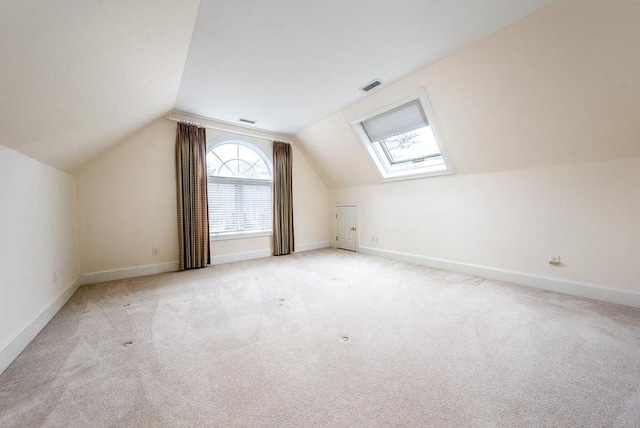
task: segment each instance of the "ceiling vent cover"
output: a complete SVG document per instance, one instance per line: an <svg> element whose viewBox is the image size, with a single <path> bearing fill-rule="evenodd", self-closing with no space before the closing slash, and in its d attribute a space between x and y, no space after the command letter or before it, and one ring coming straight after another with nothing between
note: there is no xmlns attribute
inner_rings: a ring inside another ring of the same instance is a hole
<svg viewBox="0 0 640 428"><path fill-rule="evenodd" d="M239 121L242 122L250 124L255 124L255 121L253 120L242 118L240 118Z"/></svg>
<svg viewBox="0 0 640 428"><path fill-rule="evenodd" d="M374 80L362 87L360 89L366 92L367 92L378 86L382 84L382 82L380 79L376 79Z"/></svg>

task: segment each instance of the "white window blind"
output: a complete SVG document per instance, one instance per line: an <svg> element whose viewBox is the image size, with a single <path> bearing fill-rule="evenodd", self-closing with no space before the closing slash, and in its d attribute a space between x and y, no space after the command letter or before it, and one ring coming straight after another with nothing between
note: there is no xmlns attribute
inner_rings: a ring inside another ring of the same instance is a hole
<svg viewBox="0 0 640 428"><path fill-rule="evenodd" d="M242 180L217 177L208 177L208 184L210 234L216 235L228 233L272 231L272 182L264 180Z"/></svg>
<svg viewBox="0 0 640 428"><path fill-rule="evenodd" d="M363 121L361 124L365 131L371 142L375 142L400 134L415 130L429 125L427 118L418 99L410 102Z"/></svg>

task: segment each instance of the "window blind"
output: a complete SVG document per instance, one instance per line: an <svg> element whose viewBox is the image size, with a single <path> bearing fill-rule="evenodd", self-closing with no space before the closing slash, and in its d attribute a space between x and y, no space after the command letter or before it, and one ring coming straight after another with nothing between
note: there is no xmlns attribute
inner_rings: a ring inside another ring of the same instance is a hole
<svg viewBox="0 0 640 428"><path fill-rule="evenodd" d="M273 207L272 203L273 183L268 180L255 180L214 177L208 177L208 184L210 234L217 234L268 231L272 231L272 217Z"/></svg>
<svg viewBox="0 0 640 428"><path fill-rule="evenodd" d="M399 134L404 133L428 126L428 121L419 100L417 99L373 117L362 122L363 127L371 142L375 142Z"/></svg>

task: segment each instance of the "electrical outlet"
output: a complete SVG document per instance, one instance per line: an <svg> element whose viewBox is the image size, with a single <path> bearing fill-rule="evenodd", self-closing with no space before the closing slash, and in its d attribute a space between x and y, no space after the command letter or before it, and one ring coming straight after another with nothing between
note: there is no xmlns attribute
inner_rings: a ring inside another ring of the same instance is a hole
<svg viewBox="0 0 640 428"><path fill-rule="evenodd" d="M58 278L57 271L58 270L53 270L52 277L54 283L57 283Z"/></svg>
<svg viewBox="0 0 640 428"><path fill-rule="evenodd" d="M561 257L559 256L550 256L549 259L549 264L554 266L558 266L561 265Z"/></svg>
<svg viewBox="0 0 640 428"><path fill-rule="evenodd" d="M153 249L152 247L152 255L155 256L159 256L160 253L160 249L158 247L154 247Z"/></svg>

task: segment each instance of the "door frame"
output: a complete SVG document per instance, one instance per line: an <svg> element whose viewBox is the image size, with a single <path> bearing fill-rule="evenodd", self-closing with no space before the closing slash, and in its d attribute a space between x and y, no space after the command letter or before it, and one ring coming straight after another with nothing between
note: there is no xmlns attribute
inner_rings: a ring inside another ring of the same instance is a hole
<svg viewBox="0 0 640 428"><path fill-rule="evenodd" d="M331 241L335 247L338 248L336 244L336 234L338 233L337 214L337 207L353 207L355 210L355 228L356 226L355 235L355 252L359 252L359 235L360 231L358 221L358 204L354 203L335 203L334 206L333 215L334 213L333 222L334 223L332 240Z"/></svg>

